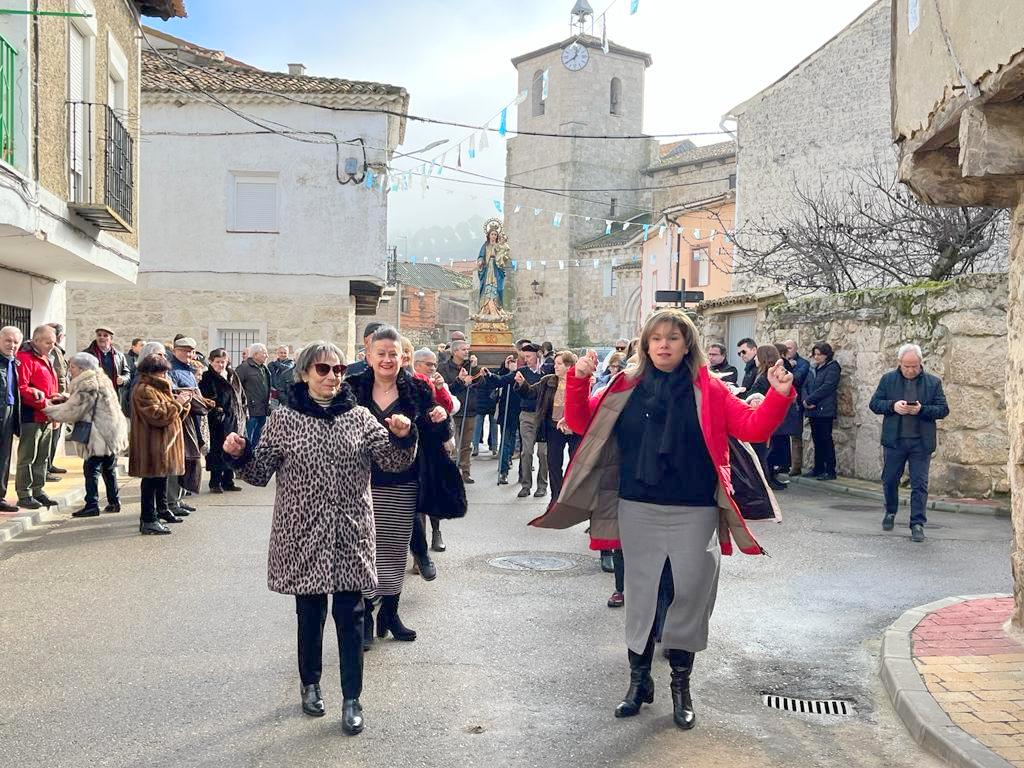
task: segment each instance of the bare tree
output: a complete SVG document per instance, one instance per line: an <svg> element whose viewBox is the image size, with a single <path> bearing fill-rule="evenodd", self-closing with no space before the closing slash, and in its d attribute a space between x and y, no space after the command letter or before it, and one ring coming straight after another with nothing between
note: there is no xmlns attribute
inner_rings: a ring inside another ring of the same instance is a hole
<svg viewBox="0 0 1024 768"><path fill-rule="evenodd" d="M1006 270L1009 217L1006 210L993 208L941 208L924 204L880 166L850 176L848 183L837 186L820 183L816 189L794 189L795 205L787 207L794 212L773 221L749 222L732 236L738 252L731 273L750 275L779 286L792 296L821 292L837 293L862 288L908 285L924 281L940 281L971 272Z"/></svg>

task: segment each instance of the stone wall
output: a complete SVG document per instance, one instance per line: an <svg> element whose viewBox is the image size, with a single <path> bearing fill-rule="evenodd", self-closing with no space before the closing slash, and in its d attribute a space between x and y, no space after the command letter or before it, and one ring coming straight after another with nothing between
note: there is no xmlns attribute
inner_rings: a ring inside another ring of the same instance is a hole
<svg viewBox="0 0 1024 768"><path fill-rule="evenodd" d="M839 417L834 432L840 473L877 482L881 469L881 417L869 412L868 403L882 374L895 367L897 347L908 341L922 345L926 369L942 379L951 415L939 422L938 449L931 466L931 493L941 495L985 497L1009 491L1007 464L1009 445L1006 415L1007 314L1009 282L1006 274L969 275L949 282L905 288L862 291L774 304L764 308L756 332L759 343L794 338L805 355L817 340L832 343L843 370L839 401Z"/></svg>
<svg viewBox="0 0 1024 768"><path fill-rule="evenodd" d="M890 48L891 24L889 0L879 0L852 23L779 80L731 111L738 123L737 196L737 230L780 219L799 206L793 189L849 188L851 175L877 165L894 172L895 164L890 122ZM766 287L755 275L737 274L733 281L734 290L749 291Z"/></svg>

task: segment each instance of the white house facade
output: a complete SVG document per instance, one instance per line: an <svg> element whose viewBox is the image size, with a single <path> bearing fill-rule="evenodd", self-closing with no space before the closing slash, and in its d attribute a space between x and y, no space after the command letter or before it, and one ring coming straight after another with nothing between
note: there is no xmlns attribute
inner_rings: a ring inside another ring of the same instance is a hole
<svg viewBox="0 0 1024 768"><path fill-rule="evenodd" d="M141 261L136 289L99 289L76 285L68 308L83 341L99 319L112 324L119 336L169 339L179 332L196 338L203 349L225 346L238 361L241 349L254 342L300 346L313 339L331 339L353 354L358 315L373 315L386 284L387 189L367 182L382 171L404 132L408 95L402 88L382 84L307 76L302 65L289 65L289 73L264 72L213 51L152 31L146 32L160 52L143 51L143 165L141 240Z"/></svg>

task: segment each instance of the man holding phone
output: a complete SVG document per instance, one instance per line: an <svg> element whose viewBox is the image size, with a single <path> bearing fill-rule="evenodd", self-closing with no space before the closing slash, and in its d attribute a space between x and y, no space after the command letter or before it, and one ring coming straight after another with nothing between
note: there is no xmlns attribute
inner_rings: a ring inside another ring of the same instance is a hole
<svg viewBox="0 0 1024 768"><path fill-rule="evenodd" d="M949 411L940 378L923 370L923 354L919 345L905 343L897 352L898 368L883 375L869 405L872 412L883 415L881 441L884 451L882 477L885 499L883 530L893 530L899 501L899 486L905 467L909 465L911 485L911 512L910 521L911 537L914 542L924 542L930 459L936 448L936 422L948 415Z"/></svg>

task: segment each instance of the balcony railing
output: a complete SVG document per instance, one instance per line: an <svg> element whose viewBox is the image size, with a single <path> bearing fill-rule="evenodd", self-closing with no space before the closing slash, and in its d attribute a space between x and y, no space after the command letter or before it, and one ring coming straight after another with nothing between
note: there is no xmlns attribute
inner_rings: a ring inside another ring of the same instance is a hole
<svg viewBox="0 0 1024 768"><path fill-rule="evenodd" d="M15 91L16 61L17 51L4 38L0 36L0 158L9 164L14 165L15 159Z"/></svg>
<svg viewBox="0 0 1024 768"><path fill-rule="evenodd" d="M134 141L114 110L109 105L84 102L68 102L69 170L69 206L80 216L102 229L131 232L133 220L134 164ZM96 167L97 154L102 143L101 168ZM101 191L97 182L101 177L103 182Z"/></svg>

